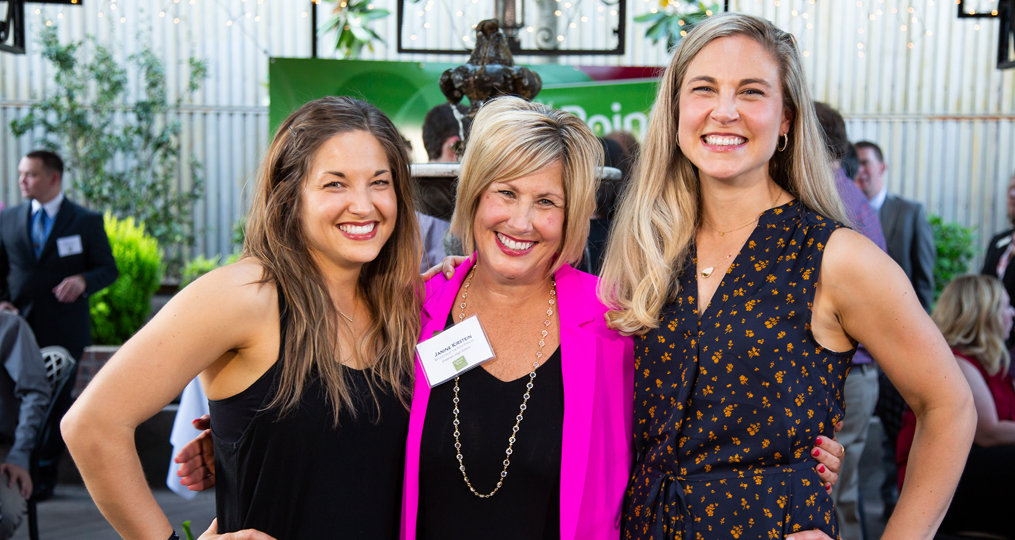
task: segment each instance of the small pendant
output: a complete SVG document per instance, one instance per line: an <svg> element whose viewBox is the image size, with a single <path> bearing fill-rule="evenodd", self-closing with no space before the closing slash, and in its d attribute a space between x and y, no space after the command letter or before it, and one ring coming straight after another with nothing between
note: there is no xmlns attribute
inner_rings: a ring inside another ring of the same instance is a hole
<svg viewBox="0 0 1015 540"><path fill-rule="evenodd" d="M719 231L718 231L720 235L720 236L724 236L725 234L725 232Z"/></svg>
<svg viewBox="0 0 1015 540"><path fill-rule="evenodd" d="M708 278L714 270L714 267L709 267L704 269L700 272L703 278Z"/></svg>

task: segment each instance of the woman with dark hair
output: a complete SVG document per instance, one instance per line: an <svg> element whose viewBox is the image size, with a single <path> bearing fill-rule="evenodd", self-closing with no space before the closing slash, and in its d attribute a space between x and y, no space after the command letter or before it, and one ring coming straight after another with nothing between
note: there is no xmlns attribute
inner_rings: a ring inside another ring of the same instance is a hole
<svg viewBox="0 0 1015 540"><path fill-rule="evenodd" d="M838 532L833 504L807 459L814 441L832 437L833 426L844 417L842 386L858 341L863 343L917 412L918 426L911 479L883 538L931 538L945 511L970 443L975 415L970 394L942 338L917 301L905 273L872 242L845 227L848 222L836 189L794 37L765 20L736 12L707 18L686 35L663 76L637 169L614 221L600 288L613 329L640 336L635 345L635 447L637 458L627 495L625 539L769 538L835 538Z"/></svg>
<svg viewBox="0 0 1015 540"><path fill-rule="evenodd" d="M205 275L178 294L110 360L62 421L64 436L97 506L123 538L160 540L177 537L147 488L134 445L134 429L169 403L199 373L212 412L217 480L217 532L229 533L252 528L242 538L325 538L340 535L357 538L396 538L415 345L418 337L422 287L418 270L418 232L413 212L408 154L393 123L375 107L353 98L328 97L305 104L282 123L264 159L249 220L243 259ZM205 535L216 533L216 521Z"/></svg>

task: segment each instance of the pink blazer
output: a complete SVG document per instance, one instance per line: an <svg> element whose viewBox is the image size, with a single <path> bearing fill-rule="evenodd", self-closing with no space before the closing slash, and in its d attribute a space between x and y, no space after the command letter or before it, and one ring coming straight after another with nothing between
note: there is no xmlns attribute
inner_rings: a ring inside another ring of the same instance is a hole
<svg viewBox="0 0 1015 540"><path fill-rule="evenodd" d="M563 423L560 492L560 513L561 539L617 540L620 536L621 508L632 465L633 372L633 340L607 328L604 317L607 308L596 297L597 278L565 265L555 274L561 337L561 362L565 405ZM415 540L417 524L420 444L430 390L417 358L415 385L411 409L406 454L401 529L402 540ZM475 259L475 254L459 267L450 282L440 275L427 282L427 296L421 315L421 342L443 328L458 292Z"/></svg>

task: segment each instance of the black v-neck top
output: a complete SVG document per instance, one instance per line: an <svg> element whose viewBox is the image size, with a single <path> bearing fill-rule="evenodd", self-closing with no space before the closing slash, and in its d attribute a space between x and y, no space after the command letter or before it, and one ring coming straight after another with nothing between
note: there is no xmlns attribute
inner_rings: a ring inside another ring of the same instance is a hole
<svg viewBox="0 0 1015 540"><path fill-rule="evenodd" d="M479 498L466 486L456 455L453 419L454 379L433 388L429 397L421 441L417 537L421 540L475 540L560 539L560 478L564 402L560 347L539 367L516 439L506 477L500 490L491 498ZM508 442L529 380L529 374L507 383L498 379L479 366L459 376L459 411L461 451L470 482L479 493L486 494L493 490L500 478ZM454 324L450 314L446 328Z"/></svg>
<svg viewBox="0 0 1015 540"><path fill-rule="evenodd" d="M249 528L257 529L281 540L332 538L364 540L397 539L399 530L405 442L408 431L408 412L385 384L378 383L376 404L371 394L367 370L344 369L345 380L353 394L358 415L354 419L347 408L341 410L337 427L323 383L315 375L307 384L297 409L280 417L277 409L264 410L276 391L285 352L280 345L279 359L260 379L238 395L226 399L209 401L214 437L216 469L216 508L219 534ZM279 291L281 343L285 342L286 305Z"/></svg>

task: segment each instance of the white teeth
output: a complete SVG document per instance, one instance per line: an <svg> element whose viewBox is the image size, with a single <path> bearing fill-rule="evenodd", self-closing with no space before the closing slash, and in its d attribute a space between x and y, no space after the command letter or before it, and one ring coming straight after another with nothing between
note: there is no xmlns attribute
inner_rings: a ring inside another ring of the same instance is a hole
<svg viewBox="0 0 1015 540"><path fill-rule="evenodd" d="M705 142L710 145L717 146L734 146L746 143L746 139L738 136L727 136L707 135L705 138Z"/></svg>
<svg viewBox="0 0 1015 540"><path fill-rule="evenodd" d="M518 251L522 251L528 249L534 245L534 242L517 242L505 236L498 232L497 234L498 239L506 246L510 249Z"/></svg>
<svg viewBox="0 0 1015 540"><path fill-rule="evenodd" d="M366 225L358 226L346 224L339 225L339 229L348 234L355 235L361 235L368 234L373 231L376 225L376 222L373 222Z"/></svg>

